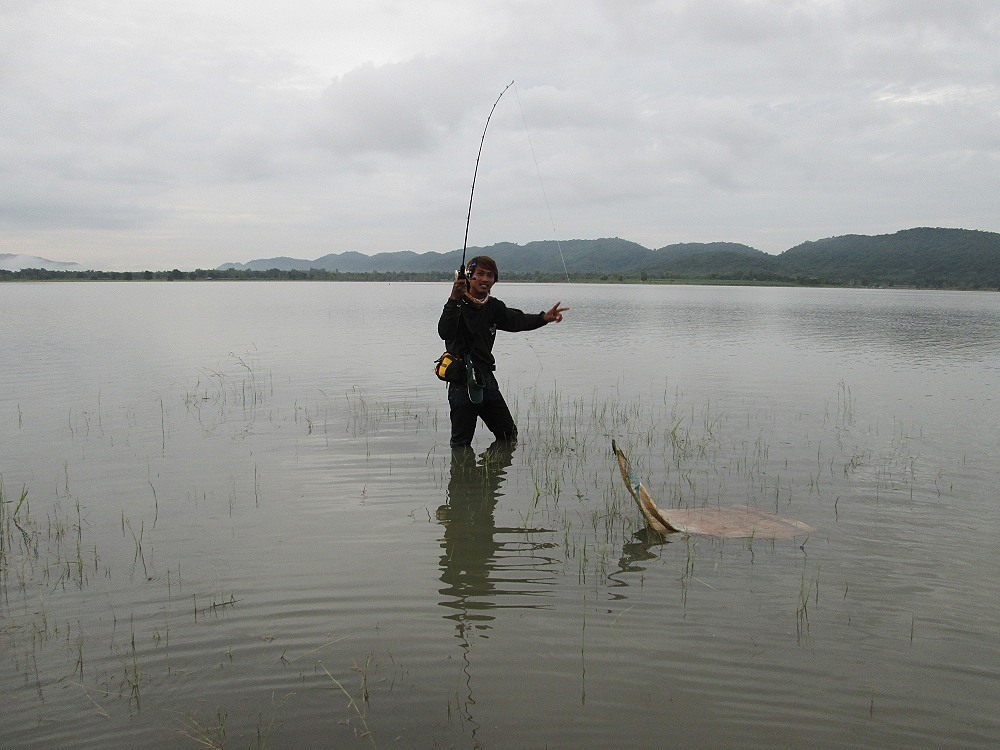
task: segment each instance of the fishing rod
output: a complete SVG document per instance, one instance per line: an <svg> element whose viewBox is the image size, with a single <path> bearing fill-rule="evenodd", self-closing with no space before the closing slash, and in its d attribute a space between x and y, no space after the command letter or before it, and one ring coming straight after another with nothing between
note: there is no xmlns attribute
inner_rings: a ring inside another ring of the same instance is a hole
<svg viewBox="0 0 1000 750"><path fill-rule="evenodd" d="M475 184L480 160L489 123L493 113L504 94L514 83L513 79L500 93L493 105L487 118L484 128L476 161L469 203L463 248L462 261L457 273L457 278L466 278L466 258L469 228L471 220L471 214L474 196Z"/></svg>

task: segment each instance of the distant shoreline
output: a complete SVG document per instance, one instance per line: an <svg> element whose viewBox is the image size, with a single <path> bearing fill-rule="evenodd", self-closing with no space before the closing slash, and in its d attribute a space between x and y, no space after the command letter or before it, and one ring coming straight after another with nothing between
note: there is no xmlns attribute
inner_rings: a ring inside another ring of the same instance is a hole
<svg viewBox="0 0 1000 750"><path fill-rule="evenodd" d="M315 269L308 271L205 270L181 271L176 269L169 271L52 271L41 269L24 269L20 271L0 271L0 283L182 282L205 282L264 281L291 282L301 281L322 282L382 283L443 283L451 280L452 275L440 273L381 272L359 273L340 273ZM820 279L740 279L707 277L673 278L655 278L624 274L575 275L535 274L508 274L504 278L505 283L535 283L704 286L784 287L921 290L940 291L1000 291L993 288L962 286L928 286L901 284L854 284Z"/></svg>

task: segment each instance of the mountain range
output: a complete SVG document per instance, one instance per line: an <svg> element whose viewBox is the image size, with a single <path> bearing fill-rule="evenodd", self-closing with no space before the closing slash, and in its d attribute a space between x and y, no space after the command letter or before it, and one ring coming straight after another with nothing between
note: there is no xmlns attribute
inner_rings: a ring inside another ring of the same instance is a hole
<svg viewBox="0 0 1000 750"><path fill-rule="evenodd" d="M672 244L654 250L620 238L532 242L524 245L505 243L467 249L466 258L485 253L496 259L502 276L511 279L604 279L681 280L688 279L829 284L852 284L862 286L910 286L936 288L1000 289L1000 234L977 230L922 227L881 235L846 235L802 243L774 256L744 244L725 242ZM346 274L399 273L449 274L461 264L462 251L455 250L443 253L402 251L367 255L357 252L331 254L312 260L279 257L224 264L218 270L270 271L307 271L314 269Z"/></svg>
<svg viewBox="0 0 1000 750"><path fill-rule="evenodd" d="M881 235L846 235L802 243L774 256L744 244L728 242L671 244L654 250L621 238L532 242L524 245L505 243L467 249L467 260L480 253L495 257L503 279L541 281L692 281L724 283L746 283L1000 290L1000 234L977 230L922 227ZM278 257L224 264L213 270L143 272L139 274L83 270L82 265L25 255L0 254L0 278L5 280L76 279L254 279L427 280L448 278L461 263L462 250L443 252L392 252L368 255L357 252L330 254L313 260Z"/></svg>
<svg viewBox="0 0 1000 750"><path fill-rule="evenodd" d="M56 261L36 256L20 254L0 253L0 270L7 271L19 271L26 268L32 268L56 271L84 271L84 267L76 263Z"/></svg>

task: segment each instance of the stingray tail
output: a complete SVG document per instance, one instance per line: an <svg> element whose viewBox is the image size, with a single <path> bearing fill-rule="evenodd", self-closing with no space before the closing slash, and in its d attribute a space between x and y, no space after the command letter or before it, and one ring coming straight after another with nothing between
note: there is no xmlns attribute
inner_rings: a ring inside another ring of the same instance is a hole
<svg viewBox="0 0 1000 750"><path fill-rule="evenodd" d="M624 453L614 440L612 440L612 449L615 454L621 475L630 494L636 502L645 519L650 530L660 534L673 533L681 531L677 526L671 523L657 506L636 474L632 469Z"/></svg>

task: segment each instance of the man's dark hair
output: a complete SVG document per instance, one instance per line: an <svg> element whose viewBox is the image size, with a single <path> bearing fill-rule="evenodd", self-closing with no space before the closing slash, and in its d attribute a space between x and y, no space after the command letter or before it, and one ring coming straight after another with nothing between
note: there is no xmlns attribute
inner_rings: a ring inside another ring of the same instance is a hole
<svg viewBox="0 0 1000 750"><path fill-rule="evenodd" d="M494 259L489 256L482 255L472 258L467 265L467 274L472 275L477 268L481 268L492 271L495 280L499 282L499 274L497 265Z"/></svg>

